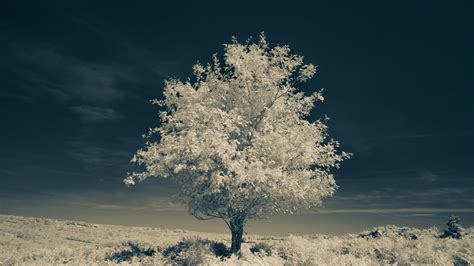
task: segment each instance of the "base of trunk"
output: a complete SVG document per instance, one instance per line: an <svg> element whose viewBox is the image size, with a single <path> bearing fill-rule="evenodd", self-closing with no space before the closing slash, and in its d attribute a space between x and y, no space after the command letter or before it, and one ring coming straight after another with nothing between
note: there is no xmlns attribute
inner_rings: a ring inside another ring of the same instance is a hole
<svg viewBox="0 0 474 266"><path fill-rule="evenodd" d="M230 252L236 254L240 253L241 249L241 245L243 241L242 237L243 235L244 221L243 217L239 219L232 219L229 224L230 224L230 227L232 235L232 239Z"/></svg>

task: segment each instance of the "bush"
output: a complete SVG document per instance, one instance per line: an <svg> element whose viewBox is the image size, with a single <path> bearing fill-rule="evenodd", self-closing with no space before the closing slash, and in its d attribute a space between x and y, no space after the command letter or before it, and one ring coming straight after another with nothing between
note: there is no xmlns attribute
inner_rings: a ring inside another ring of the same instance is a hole
<svg viewBox="0 0 474 266"><path fill-rule="evenodd" d="M268 256L272 256L272 248L269 244L262 242L255 244L250 248L250 251L254 254L265 254Z"/></svg>
<svg viewBox="0 0 474 266"><path fill-rule="evenodd" d="M220 242L212 242L210 246L211 249L215 256L223 258L226 257L230 257L231 255L230 249L224 244Z"/></svg>
<svg viewBox="0 0 474 266"><path fill-rule="evenodd" d="M163 250L162 255L170 261L174 263L185 265L191 265L202 264L205 260L206 257L214 255L215 257L219 257L222 260L231 256L230 250L226 246L226 245L220 242L212 241L207 239L193 238L186 238L176 244L177 245L170 246Z"/></svg>
<svg viewBox="0 0 474 266"><path fill-rule="evenodd" d="M378 227L372 229L372 230L361 232L358 236L359 238L363 238L368 240L371 239L379 239L383 237L387 237L394 238L402 237L408 240L417 240L419 231L415 229L406 227L399 227L392 225L388 225L384 226Z"/></svg>
<svg viewBox="0 0 474 266"><path fill-rule="evenodd" d="M468 266L470 265L468 259L465 258L461 256L457 255L455 257L454 255L453 261L453 265L456 266Z"/></svg>
<svg viewBox="0 0 474 266"><path fill-rule="evenodd" d="M127 245L129 249L124 250L110 254L106 255L106 260L110 260L119 263L127 261L130 262L132 261L133 257L137 257L141 259L145 257L150 257L154 256L157 252L157 249L150 248L143 248L141 247L136 243L130 241L126 243L123 245Z"/></svg>
<svg viewBox="0 0 474 266"><path fill-rule="evenodd" d="M189 249L190 248L192 243L191 242L190 240L185 240L178 242L176 245L170 246L163 250L162 253L163 256L168 257L173 260L178 256L184 251Z"/></svg>

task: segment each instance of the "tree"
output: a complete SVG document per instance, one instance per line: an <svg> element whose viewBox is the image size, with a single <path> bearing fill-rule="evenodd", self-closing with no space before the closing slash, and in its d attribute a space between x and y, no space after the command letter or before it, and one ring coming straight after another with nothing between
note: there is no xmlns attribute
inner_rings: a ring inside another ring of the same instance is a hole
<svg viewBox="0 0 474 266"><path fill-rule="evenodd" d="M444 233L439 237L444 238L450 237L456 239L460 239L463 235L464 234L462 226L460 224L460 218L459 216L451 215L447 223L448 229L444 230Z"/></svg>
<svg viewBox="0 0 474 266"><path fill-rule="evenodd" d="M160 112L161 123L159 127L152 128L146 136L146 147L138 151L131 161L145 166L145 171L129 173L124 182L130 186L153 176L171 178L180 187L180 197L192 215L200 219L220 218L226 222L232 234L231 252L240 253L244 225L249 219L279 213L293 213L298 210L320 205L321 199L332 195L337 187L331 169L339 167L340 162L350 157L350 153L338 152L338 141L328 139L326 120L322 119L310 122L306 118L316 101L324 101L320 90L307 96L295 87L300 83L305 82L315 74L316 68L311 64L303 64L303 56L290 54L289 46L270 47L262 33L258 42L239 43L234 37L232 43L224 45L223 65L215 53L211 64L204 66L198 63L193 68L195 77L193 81L182 82L176 79L165 80L164 100L152 100L166 110ZM152 141L151 136L159 134L159 141Z"/></svg>

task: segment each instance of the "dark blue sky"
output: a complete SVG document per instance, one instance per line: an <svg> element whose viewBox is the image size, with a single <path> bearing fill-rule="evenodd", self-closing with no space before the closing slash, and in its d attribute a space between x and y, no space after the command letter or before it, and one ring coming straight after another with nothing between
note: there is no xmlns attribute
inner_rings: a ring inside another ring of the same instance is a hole
<svg viewBox="0 0 474 266"><path fill-rule="evenodd" d="M0 213L51 217L113 223L186 228L213 231L206 223L196 223L169 199L176 189L169 182L155 179L130 189L124 187L120 181L135 167L128 162L134 152L143 145L140 135L158 123L157 109L147 101L162 96L163 80L172 77L187 79L195 62L208 62L214 52L223 53L223 43L228 43L233 35L243 40L264 30L271 44L288 44L294 52L305 56L306 62L319 65L317 76L302 89L309 91L324 88L326 101L314 110L311 120L326 114L330 117L330 134L341 142L343 149L356 154L336 173L340 190L325 203L325 209L307 216L277 217L269 221L258 221L250 232L291 233L291 225L299 224L300 232L321 232L323 226L332 226L328 231L337 233L357 230L377 224L390 223L419 226L442 225L450 214L460 214L465 225L474 225L474 171L472 167L474 142L473 70L473 1L461 1L350 1L264 2L254 1L178 2L163 4L158 1L3 1L0 10L0 182Z"/></svg>

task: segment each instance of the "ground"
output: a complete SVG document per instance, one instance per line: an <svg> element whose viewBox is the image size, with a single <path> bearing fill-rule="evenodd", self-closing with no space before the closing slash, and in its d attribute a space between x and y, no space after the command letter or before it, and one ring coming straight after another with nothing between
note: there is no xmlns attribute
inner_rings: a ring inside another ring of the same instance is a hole
<svg viewBox="0 0 474 266"><path fill-rule="evenodd" d="M43 218L28 218L17 216L0 215L0 265L36 264L35 265L70 263L75 265L92 264L106 265L119 263L126 264L168 265L179 264L193 265L197 264L212 265L218 264L231 265L375 265L386 264L409 265L413 264L470 265L474 264L474 227L466 228L461 239L443 238L438 237L442 230L436 228L420 229L387 225L360 233L341 236L313 235L280 237L246 236L241 256L229 255L226 249L229 245L229 235L223 235L144 227L132 227L94 224L75 221L61 221Z"/></svg>

